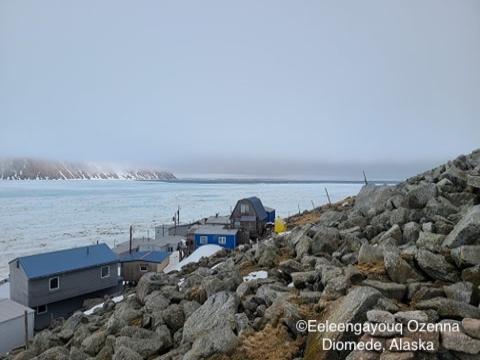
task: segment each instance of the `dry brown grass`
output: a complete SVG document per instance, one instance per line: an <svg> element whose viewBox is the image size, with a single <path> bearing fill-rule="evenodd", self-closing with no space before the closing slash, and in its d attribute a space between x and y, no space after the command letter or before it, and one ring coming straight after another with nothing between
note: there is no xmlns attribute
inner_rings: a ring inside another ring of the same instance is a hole
<svg viewBox="0 0 480 360"><path fill-rule="evenodd" d="M375 263L369 263L359 264L356 266L359 271L363 274L367 276L370 275L384 275L386 274L386 270L383 262L379 262Z"/></svg>
<svg viewBox="0 0 480 360"><path fill-rule="evenodd" d="M292 258L294 255L290 249L286 247L283 247L279 249L279 253L277 257L276 257L274 261L277 266L280 262L281 262Z"/></svg>
<svg viewBox="0 0 480 360"><path fill-rule="evenodd" d="M287 221L288 227L290 228L298 226L302 226L308 224L312 224L317 223L320 219L322 213L318 211L313 211L298 215L297 215L290 217Z"/></svg>
<svg viewBox="0 0 480 360"><path fill-rule="evenodd" d="M355 199L354 197L348 197L336 203L324 205L320 207L314 209L310 211L305 211L300 214L294 215L286 219L287 226L288 230L297 226L302 226L308 224L314 224L319 222L320 218L324 212L328 210L332 210L341 211L349 208L353 206Z"/></svg>
<svg viewBox="0 0 480 360"><path fill-rule="evenodd" d="M303 338L292 340L284 326L273 327L268 324L264 329L258 332L252 332L240 337L240 344L231 355L217 355L210 357L210 360L290 360L295 358L303 344L304 340Z"/></svg>
<svg viewBox="0 0 480 360"><path fill-rule="evenodd" d="M259 266L254 263L250 261L245 261L239 264L239 271L242 276L245 276L252 272L257 271L259 270Z"/></svg>
<svg viewBox="0 0 480 360"><path fill-rule="evenodd" d="M143 320L142 317L140 317L132 319L129 323L129 325L136 327L141 327L142 325Z"/></svg>

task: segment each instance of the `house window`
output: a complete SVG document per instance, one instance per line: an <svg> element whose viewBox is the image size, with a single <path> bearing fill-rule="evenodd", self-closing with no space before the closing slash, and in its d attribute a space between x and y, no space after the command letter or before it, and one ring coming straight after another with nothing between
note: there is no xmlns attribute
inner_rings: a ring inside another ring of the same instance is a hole
<svg viewBox="0 0 480 360"><path fill-rule="evenodd" d="M208 237L206 236L200 236L200 244L207 244L208 242Z"/></svg>
<svg viewBox="0 0 480 360"><path fill-rule="evenodd" d="M47 305L40 305L42 306L38 306L36 310L38 315L42 314L47 313L48 310Z"/></svg>
<svg viewBox="0 0 480 360"><path fill-rule="evenodd" d="M245 214L249 212L249 205L246 203L241 203L240 206L240 210L242 214Z"/></svg>
<svg viewBox="0 0 480 360"><path fill-rule="evenodd" d="M218 239L218 244L223 245L227 244L226 243L226 236L219 236Z"/></svg>
<svg viewBox="0 0 480 360"><path fill-rule="evenodd" d="M141 264L140 267L140 272L147 272L148 270L148 266L145 264Z"/></svg>
<svg viewBox="0 0 480 360"><path fill-rule="evenodd" d="M59 277L49 278L49 290L51 291L59 289Z"/></svg>
<svg viewBox="0 0 480 360"><path fill-rule="evenodd" d="M101 269L101 278L106 278L110 276L110 266L103 266Z"/></svg>

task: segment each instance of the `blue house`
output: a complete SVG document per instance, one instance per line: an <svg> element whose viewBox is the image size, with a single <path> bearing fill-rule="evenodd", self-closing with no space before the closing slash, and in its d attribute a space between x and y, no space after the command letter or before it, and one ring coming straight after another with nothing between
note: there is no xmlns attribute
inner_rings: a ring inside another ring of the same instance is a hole
<svg viewBox="0 0 480 360"><path fill-rule="evenodd" d="M48 326L54 318L65 318L82 307L84 299L102 297L107 294L116 294L122 290L122 280L119 274L119 261L117 255L105 244L99 244L16 258L9 263L10 277L10 299L35 310L35 329L39 330Z"/></svg>
<svg viewBox="0 0 480 360"><path fill-rule="evenodd" d="M238 237L239 233L239 229L231 229L225 228L221 226L207 225L203 225L198 227L194 232L195 248L208 244L214 244L219 245L228 249L234 249L239 243L239 239Z"/></svg>
<svg viewBox="0 0 480 360"><path fill-rule="evenodd" d="M273 223L275 222L276 212L275 214L275 209L265 206L264 207L267 216L266 219L266 223Z"/></svg>

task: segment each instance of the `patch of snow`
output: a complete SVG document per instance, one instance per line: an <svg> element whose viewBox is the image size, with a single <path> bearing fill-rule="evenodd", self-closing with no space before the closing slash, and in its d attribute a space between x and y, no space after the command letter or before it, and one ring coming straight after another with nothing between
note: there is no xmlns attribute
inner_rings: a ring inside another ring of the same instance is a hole
<svg viewBox="0 0 480 360"><path fill-rule="evenodd" d="M267 271L261 270L262 271L258 271L252 272L247 275L243 277L243 281L245 282L257 279L264 279L268 278L268 274Z"/></svg>
<svg viewBox="0 0 480 360"><path fill-rule="evenodd" d="M186 278L181 278L177 285L178 285L180 288L183 283L184 283L185 279Z"/></svg>
<svg viewBox="0 0 480 360"><path fill-rule="evenodd" d="M179 263L179 251L174 251L170 256L168 265L164 268L163 272L166 273L175 270L176 265Z"/></svg>
<svg viewBox="0 0 480 360"><path fill-rule="evenodd" d="M208 257L213 255L219 251L223 250L222 246L211 244L207 244L209 245L204 245L195 250L191 255L174 265L169 264L164 270L165 273L176 270L180 271L182 267L188 264L197 262L203 257Z"/></svg>
<svg viewBox="0 0 480 360"><path fill-rule="evenodd" d="M216 269L218 267L224 263L225 262L221 262L211 267L212 270Z"/></svg>
<svg viewBox="0 0 480 360"><path fill-rule="evenodd" d="M105 303L101 303L101 304L96 305L89 309L85 311L84 312L85 315L92 315L96 309L102 308L104 304ZM122 301L123 301L124 297L125 296L122 295L112 298L112 301L116 302L114 303L118 303Z"/></svg>

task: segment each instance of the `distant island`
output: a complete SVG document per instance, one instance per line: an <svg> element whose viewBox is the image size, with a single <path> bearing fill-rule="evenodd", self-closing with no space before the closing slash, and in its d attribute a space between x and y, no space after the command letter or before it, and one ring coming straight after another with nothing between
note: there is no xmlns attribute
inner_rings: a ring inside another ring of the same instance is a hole
<svg viewBox="0 0 480 360"><path fill-rule="evenodd" d="M9 158L7 159L0 159L0 180L111 180L115 179L124 180L174 180L177 178L170 172L152 168L131 168L105 165L93 163L79 162L69 162L46 160L27 158Z"/></svg>

